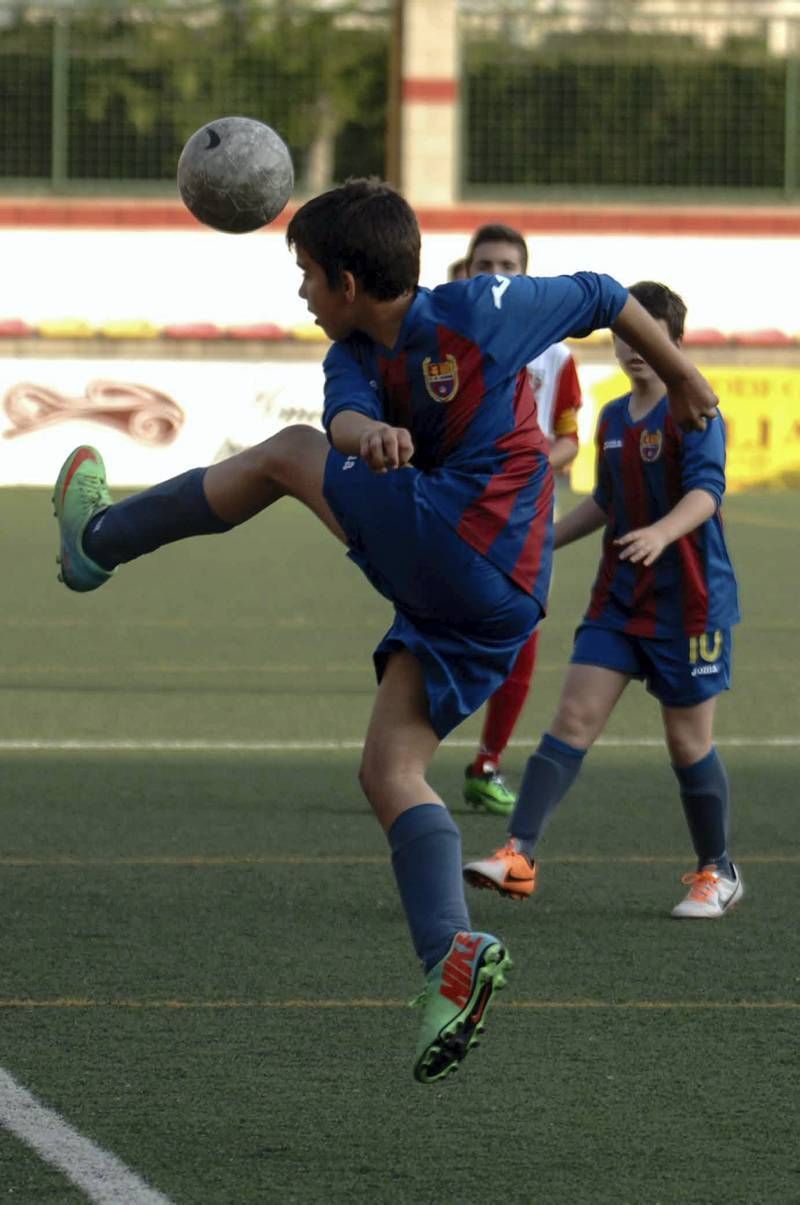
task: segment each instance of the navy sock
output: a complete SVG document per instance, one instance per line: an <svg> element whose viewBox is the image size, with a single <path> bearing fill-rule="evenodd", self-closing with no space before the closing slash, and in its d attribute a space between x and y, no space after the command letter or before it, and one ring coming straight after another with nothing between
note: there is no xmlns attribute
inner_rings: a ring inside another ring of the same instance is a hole
<svg viewBox="0 0 800 1205"><path fill-rule="evenodd" d="M438 804L424 803L400 813L387 834L392 854L392 864L415 950L427 972L445 956L456 932L471 929L464 895L460 833L446 808Z"/></svg>
<svg viewBox="0 0 800 1205"><path fill-rule="evenodd" d="M725 768L715 747L699 762L686 767L672 767L680 785L680 794L693 846L698 858L698 870L712 862L725 877L733 877L730 858L727 851L729 810L729 785Z"/></svg>
<svg viewBox="0 0 800 1205"><path fill-rule="evenodd" d="M575 748L545 732L536 753L529 758L508 831L518 841L521 851L531 857L551 814L572 785L580 770L586 751Z"/></svg>
<svg viewBox="0 0 800 1205"><path fill-rule="evenodd" d="M163 545L191 536L226 532L234 526L220 519L210 507L203 488L204 468L196 468L116 503L95 515L87 525L83 537L84 552L100 567L110 571L119 564L128 562Z"/></svg>

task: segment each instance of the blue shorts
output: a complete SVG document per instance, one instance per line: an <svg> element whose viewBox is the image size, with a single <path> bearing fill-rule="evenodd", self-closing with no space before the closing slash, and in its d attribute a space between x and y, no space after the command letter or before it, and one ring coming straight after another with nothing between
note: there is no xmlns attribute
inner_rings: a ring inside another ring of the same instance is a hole
<svg viewBox="0 0 800 1205"><path fill-rule="evenodd" d="M422 664L432 726L440 739L476 711L508 677L519 651L543 615L538 603L466 542L417 495L418 470L410 467L385 474L373 473L362 460L330 450L326 464L324 495L348 538L349 554L371 582L395 607L395 621L374 652L376 675L380 679L390 654L405 648Z"/></svg>
<svg viewBox="0 0 800 1205"><path fill-rule="evenodd" d="M571 663L604 667L643 681L648 691L666 707L688 707L696 705L730 688L731 677L732 634L730 628L698 636L682 636L670 639L641 638L615 629L584 623L576 631Z"/></svg>

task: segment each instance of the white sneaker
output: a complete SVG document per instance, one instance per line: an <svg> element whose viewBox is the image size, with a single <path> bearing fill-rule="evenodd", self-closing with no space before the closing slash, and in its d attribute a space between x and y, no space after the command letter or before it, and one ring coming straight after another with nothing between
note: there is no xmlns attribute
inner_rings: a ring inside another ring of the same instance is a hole
<svg viewBox="0 0 800 1205"><path fill-rule="evenodd" d="M731 864L734 877L730 879L719 874L715 865L710 864L698 871L683 876L681 882L691 885L689 893L672 911L671 917L681 919L718 919L738 903L744 893L744 885L735 865Z"/></svg>

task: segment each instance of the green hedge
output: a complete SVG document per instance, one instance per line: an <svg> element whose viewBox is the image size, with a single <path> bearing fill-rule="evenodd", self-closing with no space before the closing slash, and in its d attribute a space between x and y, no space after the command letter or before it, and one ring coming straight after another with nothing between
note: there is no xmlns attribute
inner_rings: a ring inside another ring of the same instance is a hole
<svg viewBox="0 0 800 1205"><path fill-rule="evenodd" d="M187 136L210 117L237 112L262 118L281 132L293 152L300 191L354 174L384 173L390 41L389 11L347 0L322 8L308 0L203 0L180 7L172 0L146 0L136 5L91 0L61 12L68 25L61 27L39 7L10 9L0 33L0 187L26 181L43 186L171 188L177 157ZM539 190L604 190L613 194L705 190L786 195L800 186L785 173L800 174L800 146L786 147L788 137L798 138L800 115L787 126L788 96L800 75L800 66L768 55L763 45L731 42L712 52L689 37L619 35L602 29L578 35L555 34L533 49L521 49L493 36L464 42L462 177L466 192L515 190L533 198ZM60 70L66 80L60 109L53 92ZM55 179L54 161L63 166L63 180Z"/></svg>
<svg viewBox="0 0 800 1205"><path fill-rule="evenodd" d="M473 185L550 187L747 189L778 190L784 188L787 62L761 54L714 56L689 51L667 53L643 39L638 54L622 55L600 39L592 48L582 39L575 48L552 47L499 64L502 47L482 46L466 58L464 183Z"/></svg>

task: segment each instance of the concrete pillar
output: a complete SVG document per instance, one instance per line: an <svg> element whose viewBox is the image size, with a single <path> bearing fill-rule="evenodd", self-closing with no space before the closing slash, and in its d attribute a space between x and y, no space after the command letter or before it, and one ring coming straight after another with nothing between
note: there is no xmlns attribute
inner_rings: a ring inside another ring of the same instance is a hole
<svg viewBox="0 0 800 1205"><path fill-rule="evenodd" d="M399 140L398 154L400 187L413 206L449 206L456 200L459 146L458 94L457 0L399 0Z"/></svg>

